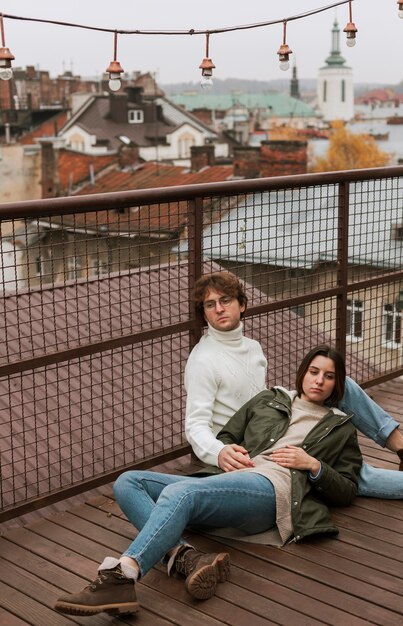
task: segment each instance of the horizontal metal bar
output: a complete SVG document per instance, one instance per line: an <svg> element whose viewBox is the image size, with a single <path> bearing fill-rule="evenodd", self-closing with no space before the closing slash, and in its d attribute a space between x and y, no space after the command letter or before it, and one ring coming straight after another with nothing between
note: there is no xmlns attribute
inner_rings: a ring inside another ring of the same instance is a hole
<svg viewBox="0 0 403 626"><path fill-rule="evenodd" d="M190 320L189 321L140 332L112 339L88 344L84 346L80 346L67 350L60 351L29 359L25 359L11 364L0 366L0 377L6 376L66 361L72 360L89 355L97 353L143 342L188 331L194 329L194 322Z"/></svg>
<svg viewBox="0 0 403 626"><path fill-rule="evenodd" d="M174 447L167 452L150 456L145 460L130 465L111 472L100 474L93 478L56 491L39 498L29 500L20 505L8 508L0 511L0 523L40 509L50 505L99 487L115 480L124 471L136 469L147 469L157 465L162 464L188 454L191 452L191 447L187 444Z"/></svg>
<svg viewBox="0 0 403 626"><path fill-rule="evenodd" d="M197 197L225 196L282 189L287 189L327 184L338 184L343 181L354 182L403 176L403 165L390 167L320 173L264 178L248 179L180 186L86 195L6 203L0 205L0 219L13 219L42 216L77 214L94 211L143 205L173 202L193 199Z"/></svg>

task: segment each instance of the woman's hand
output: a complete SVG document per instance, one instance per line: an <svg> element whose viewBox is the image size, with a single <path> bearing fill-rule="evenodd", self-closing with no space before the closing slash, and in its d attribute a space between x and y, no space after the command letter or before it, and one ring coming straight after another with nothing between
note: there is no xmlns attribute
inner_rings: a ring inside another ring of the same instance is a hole
<svg viewBox="0 0 403 626"><path fill-rule="evenodd" d="M235 444L227 444L220 452L218 456L218 465L223 471L227 472L239 469L243 469L254 466L254 462L250 459L248 451L242 446Z"/></svg>
<svg viewBox="0 0 403 626"><path fill-rule="evenodd" d="M321 465L319 461L314 457L311 456L300 447L289 445L287 445L283 448L277 449L270 454L270 460L275 462L281 466L291 469L307 470L311 472L311 474L315 476L319 472Z"/></svg>

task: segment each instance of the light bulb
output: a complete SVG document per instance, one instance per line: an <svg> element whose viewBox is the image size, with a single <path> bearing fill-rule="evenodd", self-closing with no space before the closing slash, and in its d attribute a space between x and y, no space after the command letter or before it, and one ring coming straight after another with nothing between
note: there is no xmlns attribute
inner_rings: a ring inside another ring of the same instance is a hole
<svg viewBox="0 0 403 626"><path fill-rule="evenodd" d="M287 71L289 69L290 65L288 60L283 60L282 62L281 60L279 66L282 71Z"/></svg>
<svg viewBox="0 0 403 626"><path fill-rule="evenodd" d="M109 89L114 92L119 91L119 90L121 87L121 82L120 78L110 78L109 82L108 83Z"/></svg>
<svg viewBox="0 0 403 626"><path fill-rule="evenodd" d="M11 68L6 68L2 67L4 68L0 68L0 79L5 81L11 79L13 75L13 72Z"/></svg>
<svg viewBox="0 0 403 626"><path fill-rule="evenodd" d="M403 10L399 10L398 13L398 17L402 19L403 19Z"/></svg>
<svg viewBox="0 0 403 626"><path fill-rule="evenodd" d="M346 43L348 47L354 47L356 44L356 39L354 38L347 38Z"/></svg>
<svg viewBox="0 0 403 626"><path fill-rule="evenodd" d="M213 85L213 81L211 77L212 76L202 76L200 83L200 84L202 88L207 90L211 89Z"/></svg>

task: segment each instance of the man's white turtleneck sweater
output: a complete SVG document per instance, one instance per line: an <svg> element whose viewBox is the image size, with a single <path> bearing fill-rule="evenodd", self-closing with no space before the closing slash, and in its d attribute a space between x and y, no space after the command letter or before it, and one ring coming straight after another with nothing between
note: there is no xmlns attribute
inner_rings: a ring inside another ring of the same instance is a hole
<svg viewBox="0 0 403 626"><path fill-rule="evenodd" d="M218 454L225 445L214 437L241 406L266 387L267 362L259 342L243 336L243 325L241 322L238 327L230 331L218 331L209 324L207 332L191 352L185 370L185 386L187 393L185 428L186 436L196 455L204 462L208 464L218 465Z"/></svg>

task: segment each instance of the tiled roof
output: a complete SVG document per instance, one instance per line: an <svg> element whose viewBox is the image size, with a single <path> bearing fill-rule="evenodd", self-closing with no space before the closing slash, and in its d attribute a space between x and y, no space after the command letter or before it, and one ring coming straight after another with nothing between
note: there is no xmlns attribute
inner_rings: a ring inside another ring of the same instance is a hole
<svg viewBox="0 0 403 626"><path fill-rule="evenodd" d="M395 90L378 88L365 93L356 98L355 103L362 103L374 101L377 102L390 102L397 101L403 102L403 94L393 91Z"/></svg>
<svg viewBox="0 0 403 626"><path fill-rule="evenodd" d="M134 124L127 122L117 122L110 118L110 95L98 95L92 97L65 125L61 130L61 134L76 124L91 134L96 135L98 141L107 142L109 149L117 150L121 145L118 135L123 135L129 138L133 144L144 147L155 145L156 140L163 141L167 135L183 124L188 123L194 126L209 137L216 137L216 133L209 128L194 116L182 110L166 98L162 97L156 99L155 104L162 107L163 119L154 122Z"/></svg>
<svg viewBox="0 0 403 626"><path fill-rule="evenodd" d="M197 172L193 172L178 166L152 162L147 162L131 170L121 170L113 166L97 177L95 185L87 184L74 195L81 195L171 186L178 186L201 183L218 182L229 179L232 175L232 165L220 165L208 166ZM128 230L134 233L139 232L162 231L175 233L185 227L187 220L187 202L178 202L173 205L167 204L150 205L139 207L138 211L130 211L124 214L102 211L72 216L65 216L62 222L66 225L73 221L76 226L97 227L108 226L118 228L120 232Z"/></svg>
<svg viewBox="0 0 403 626"><path fill-rule="evenodd" d="M66 192L72 186L78 184L89 177L91 167L95 175L116 160L116 155L90 155L66 149L61 149L57 151L57 165L59 178L60 188L62 192Z"/></svg>
<svg viewBox="0 0 403 626"><path fill-rule="evenodd" d="M111 169L103 175L98 176L94 185L85 185L76 195L80 195L92 193L98 193L114 191L124 191L138 189L144 189L171 186L180 186L190 184L217 182L229 179L232 175L233 168L232 165L218 165L208 166L197 172L192 172L187 168L164 163L150 162L146 162L136 167L132 170L127 170Z"/></svg>
<svg viewBox="0 0 403 626"><path fill-rule="evenodd" d="M34 129L26 133L19 139L19 143L23 145L29 145L35 143L35 139L47 137L54 137L62 126L65 124L68 118L68 114L67 111L60 111L49 119L45 121Z"/></svg>

